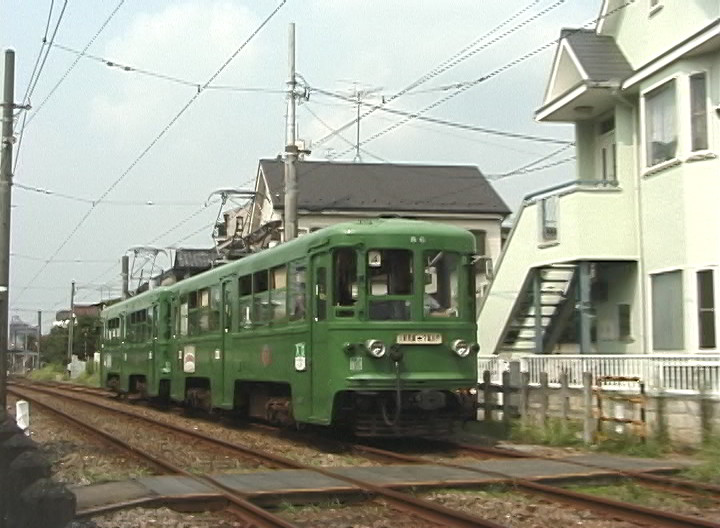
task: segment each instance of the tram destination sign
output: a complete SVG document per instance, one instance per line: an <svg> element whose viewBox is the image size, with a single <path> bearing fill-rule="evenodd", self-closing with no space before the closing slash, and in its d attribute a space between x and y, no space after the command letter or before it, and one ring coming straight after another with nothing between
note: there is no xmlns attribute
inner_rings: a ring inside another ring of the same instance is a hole
<svg viewBox="0 0 720 528"><path fill-rule="evenodd" d="M396 343L409 345L413 344L418 345L431 345L442 344L442 335L439 333L407 333L403 334L397 334Z"/></svg>

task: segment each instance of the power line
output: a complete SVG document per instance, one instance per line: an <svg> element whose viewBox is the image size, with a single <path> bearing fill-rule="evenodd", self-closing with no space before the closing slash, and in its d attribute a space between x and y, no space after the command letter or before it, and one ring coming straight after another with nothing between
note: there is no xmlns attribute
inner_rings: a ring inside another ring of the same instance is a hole
<svg viewBox="0 0 720 528"><path fill-rule="evenodd" d="M16 155L13 166L13 172L15 172L18 164L26 125L27 113L27 106L34 92L48 58L53 42L56 36L65 13L68 1L69 0L65 0L49 42L47 44L47 49L44 56L41 61L39 67L37 60L27 88L22 105L24 108L23 118L17 146ZM52 1L40 52L38 58L39 60L47 40L47 36L54 5L54 1Z"/></svg>
<svg viewBox="0 0 720 528"><path fill-rule="evenodd" d="M75 259L55 260L51 262L55 264L76 263L81 263L85 264L90 263L104 263L115 262L117 261L90 259ZM33 256L15 253L10 253L11 257L34 261L43 262L47 262L47 260L42 258Z"/></svg>
<svg viewBox="0 0 720 528"><path fill-rule="evenodd" d="M198 98L205 88L213 82L227 67L235 58L271 20L288 1L282 0L275 8L263 21L198 90L182 108L150 143L98 198L91 205L71 231L55 250L48 260L38 271L29 282L31 285L47 266L69 242L87 220L95 209L121 182L160 140ZM26 289L21 289L19 299ZM116 9L117 10L124 0L122 0Z"/></svg>
<svg viewBox="0 0 720 528"><path fill-rule="evenodd" d="M516 174L523 173L530 168L535 166L545 161L570 148L573 145L565 145L556 150L555 150L548 154L536 159L529 163L523 165L517 168L507 172L498 174L488 175L488 178L500 179L509 176Z"/></svg>
<svg viewBox="0 0 720 528"><path fill-rule="evenodd" d="M104 200L102 203L106 205L127 206L166 206L170 207L191 206L197 206L198 202L174 202L170 201L166 202L162 201L147 200L143 201L119 200ZM48 196L61 198L87 204L95 204L96 200L78 196L63 193L47 189L16 183L13 186L22 190Z"/></svg>
<svg viewBox="0 0 720 528"><path fill-rule="evenodd" d="M26 127L35 119L38 114L76 66L80 59L79 55L68 68L43 100L38 106L29 118ZM126 0L120 0L114 9L93 36L84 47L81 53L85 53L105 29L123 5Z"/></svg>
<svg viewBox="0 0 720 528"><path fill-rule="evenodd" d="M565 140L547 137L506 131L437 118L420 115L424 111L411 112L390 108L380 105L375 105L371 103L361 102L360 104L366 106L371 107L384 112L404 117L406 119L395 124L399 126L410 120L415 119L426 122L464 130L477 132L504 137L551 144L564 145L573 145L572 141ZM326 96L340 99L357 104L356 100L352 99L347 96L315 87L309 87L309 89ZM362 144L369 142L369 140L363 140ZM345 151L337 157L349 151Z"/></svg>
<svg viewBox="0 0 720 528"><path fill-rule="evenodd" d="M478 44L492 35L533 7L540 0L535 0L533 3L529 4L496 26L491 30L478 38L429 72L419 78L403 89L389 97L383 102L386 104L406 94L415 88L466 60L474 55L486 47L476 49L468 53L473 48ZM358 118L357 117L325 136L315 142L315 144L322 144L344 130L354 125L359 119L363 119L377 110L377 108L372 108L367 110Z"/></svg>
<svg viewBox="0 0 720 528"><path fill-rule="evenodd" d="M543 165L516 171L510 172L504 174L492 175L487 176L488 179L494 181L500 180L511 176L522 175L534 172L537 172L568 163L575 160L576 156L573 155L556 161L554 162Z"/></svg>
<svg viewBox="0 0 720 528"><path fill-rule="evenodd" d="M122 72L135 73L145 76L158 79L199 90L202 88L202 83L173 76L159 72L141 68L110 59L77 50L56 42L53 46L59 49L79 56L79 57L94 61ZM277 89L258 87L246 87L226 85L212 85L204 88L210 90L242 92L253 92L279 94L285 94L286 91Z"/></svg>
<svg viewBox="0 0 720 528"><path fill-rule="evenodd" d="M483 76L471 81L449 85L447 89L454 89L455 91L439 99L433 103L416 112L409 115L404 119L372 135L361 142L363 144L370 142L396 129L412 119L422 119L421 114L429 111L443 104L453 98L476 86L501 74L515 66L533 57L554 45L558 44L564 36L563 36L534 49L494 70ZM583 28L587 26L595 24L634 3L636 0L627 0L625 3L592 20L584 25ZM552 10L566 0L557 0L559 1L515 27L518 27L526 24L531 20L536 19ZM347 149L336 156L337 157L347 154L351 149ZM582 30L578 29L575 32Z"/></svg>

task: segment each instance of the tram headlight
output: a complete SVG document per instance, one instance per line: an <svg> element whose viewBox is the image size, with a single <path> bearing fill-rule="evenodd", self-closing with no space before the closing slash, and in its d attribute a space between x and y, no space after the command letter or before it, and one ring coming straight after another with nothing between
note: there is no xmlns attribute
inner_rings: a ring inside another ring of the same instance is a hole
<svg viewBox="0 0 720 528"><path fill-rule="evenodd" d="M387 350L385 345L381 340L370 339L365 342L365 346L367 350L370 355L376 358L381 358L385 355Z"/></svg>
<svg viewBox="0 0 720 528"><path fill-rule="evenodd" d="M468 356L470 352L471 348L468 342L464 340L460 339L456 339L451 343L451 348L459 357L463 358Z"/></svg>

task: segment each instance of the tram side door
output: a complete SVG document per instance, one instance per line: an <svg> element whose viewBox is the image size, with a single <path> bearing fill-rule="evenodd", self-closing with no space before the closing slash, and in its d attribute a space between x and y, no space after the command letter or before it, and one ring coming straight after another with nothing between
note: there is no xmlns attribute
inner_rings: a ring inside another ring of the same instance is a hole
<svg viewBox="0 0 720 528"><path fill-rule="evenodd" d="M312 257L312 273L311 308L310 312L311 320L311 355L314 363L309 366L312 370L314 383L312 383L312 399L313 415L323 415L328 407L332 405L332 401L327 401L330 397L327 390L327 385L330 381L325 372L327 348L328 344L329 279L330 273L330 259L328 254L324 253Z"/></svg>
<svg viewBox="0 0 720 528"><path fill-rule="evenodd" d="M226 358L231 352L231 334L233 326L233 280L224 280L221 285L221 325L221 335L219 348L215 350L215 355L213 359L213 384L212 388L213 396L213 405L218 406L227 401L232 401L232 395L228 399L225 394L225 372Z"/></svg>
<svg viewBox="0 0 720 528"><path fill-rule="evenodd" d="M153 303L150 309L151 311L151 329L150 344L148 352L148 381L147 379L148 390L153 394L157 383L158 377L158 369L157 367L159 359L160 348L158 345L158 339L160 328L160 318L159 320L160 311L158 303Z"/></svg>

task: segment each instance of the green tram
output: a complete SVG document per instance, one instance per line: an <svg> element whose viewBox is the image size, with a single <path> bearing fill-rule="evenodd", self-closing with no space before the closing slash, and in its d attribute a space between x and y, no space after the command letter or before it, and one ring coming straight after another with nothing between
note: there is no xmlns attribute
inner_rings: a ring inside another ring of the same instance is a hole
<svg viewBox="0 0 720 528"><path fill-rule="evenodd" d="M136 393L206 409L223 409L276 423L335 425L365 436L440 434L451 430L453 421L473 415L472 391L477 382L475 305L474 236L462 229L425 222L397 219L377 219L335 225L222 266L167 287L155 288L103 310L104 337L100 375L106 386L122 393Z"/></svg>

